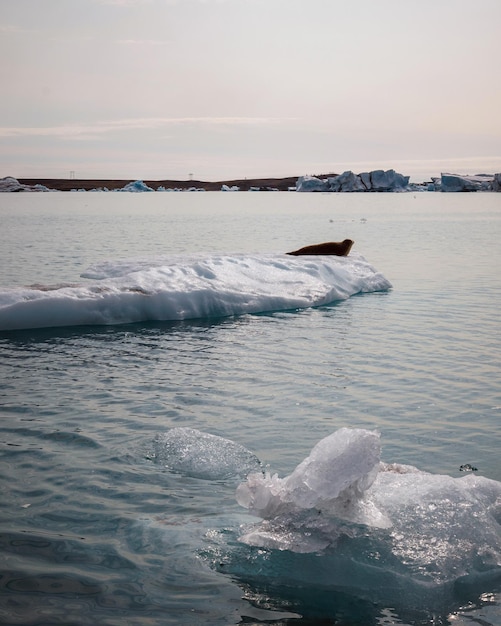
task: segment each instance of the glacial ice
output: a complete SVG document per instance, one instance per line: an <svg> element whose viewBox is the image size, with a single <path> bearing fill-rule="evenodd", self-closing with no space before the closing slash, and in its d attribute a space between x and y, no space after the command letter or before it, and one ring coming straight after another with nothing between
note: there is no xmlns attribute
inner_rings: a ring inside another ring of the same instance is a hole
<svg viewBox="0 0 501 626"><path fill-rule="evenodd" d="M320 178L312 176L299 177L295 190L302 192L394 192L426 190L431 191L456 192L475 191L501 191L501 174L485 174L471 175L443 174L439 177L432 178L432 182L425 187L421 185L410 183L409 178L390 169L386 171L380 170L355 174L351 171L347 171L335 177Z"/></svg>
<svg viewBox="0 0 501 626"><path fill-rule="evenodd" d="M153 445L153 450L148 456L157 463L171 470L188 476L210 480L219 480L237 477L244 478L251 472L260 471L260 463L258 458L251 452L239 444L228 439L191 428L183 427L178 427L156 436Z"/></svg>
<svg viewBox="0 0 501 626"><path fill-rule="evenodd" d="M414 467L380 462L380 437L378 433L361 429L343 428L321 440L289 476L281 479L275 475L251 474L237 489L236 500L254 515L261 517L262 521L244 529L240 539L243 543L264 549L329 555L335 558L342 544L344 553L364 563L369 555L359 554L360 546L368 541L373 555L368 561L375 567L395 571L413 580L430 583L449 583L477 575L499 580L501 573L501 483L473 474L460 478L427 473ZM384 559L373 554L387 554Z"/></svg>
<svg viewBox="0 0 501 626"><path fill-rule="evenodd" d="M334 513L342 519L358 520L360 515L367 521L359 506L360 499L374 480L378 471L380 456L380 448L379 435L374 432L344 428L319 441L310 454L288 477L281 479L276 475L262 474L251 475L237 490L237 501L251 512L265 519L271 519L284 516L299 510L317 509ZM378 513L373 520L376 525L381 525L382 516Z"/></svg>
<svg viewBox="0 0 501 626"><path fill-rule="evenodd" d="M297 605L299 612L312 610L312 597L320 615L334 613L340 602L362 603L369 614L378 614L376 607L393 607L407 624L405 615L422 615L428 624L430 615L446 615L483 594L499 590L501 583L501 483L472 473L462 478L431 474L411 466L380 462L380 435L372 430L343 428L320 441L306 458L285 478L261 472L250 474L237 488L237 501L260 521L239 523L234 539L227 531L207 534L210 544L204 554L213 567L237 580L259 598L264 592L280 608Z"/></svg>
<svg viewBox="0 0 501 626"><path fill-rule="evenodd" d="M346 171L339 175L325 178L320 178L313 176L303 176L298 178L296 186L288 189L302 192L383 192L426 191L462 192L467 191L501 191L501 173L469 175L443 174L439 177L433 177L430 184L410 183L408 177L391 170L377 170L356 174L351 171ZM16 179L12 177L0 178L0 192L39 191L55 191L42 185L28 185L22 184ZM150 192L155 190L147 185L141 180L136 180L128 183L122 188L112 190L116 192ZM167 188L159 186L157 192L174 191L184 191L188 192L205 191L204 187L176 188ZM230 186L223 184L220 190L226 192L240 191L239 186ZM104 187L90 190L108 192L108 188ZM259 187L251 187L249 191L260 191ZM85 191L85 189L73 189L70 191Z"/></svg>
<svg viewBox="0 0 501 626"><path fill-rule="evenodd" d="M338 176L321 179L310 176L300 177L297 182L296 186L296 190L300 192L309 191L338 192L385 192L406 191L409 185L409 177L398 173L391 169L386 171L381 170L377 170L355 174L351 171L346 171Z"/></svg>
<svg viewBox="0 0 501 626"><path fill-rule="evenodd" d="M143 192L152 192L155 190L150 187L140 180L136 180L138 181L131 182L127 184L121 189L118 191L125 192L136 192L134 193Z"/></svg>
<svg viewBox="0 0 501 626"><path fill-rule="evenodd" d="M8 176L0 179L0 192L47 192L52 190L43 185L26 185L19 182L16 178Z"/></svg>
<svg viewBox="0 0 501 626"><path fill-rule="evenodd" d="M485 191L495 190L496 183L499 179L499 175L482 174L472 175L462 175L442 173L438 189L443 192L462 192Z"/></svg>
<svg viewBox="0 0 501 626"><path fill-rule="evenodd" d="M284 254L224 254L208 256L199 255L102 262L91 267L81 276L91 281L76 284L36 285L12 288L0 288L0 330L86 325L105 325L149 321L159 321L210 318L321 306L348 298L354 294L388 290L391 286L388 280L359 254L353 253L348 257L326 256L306 261L304 257L294 257Z"/></svg>

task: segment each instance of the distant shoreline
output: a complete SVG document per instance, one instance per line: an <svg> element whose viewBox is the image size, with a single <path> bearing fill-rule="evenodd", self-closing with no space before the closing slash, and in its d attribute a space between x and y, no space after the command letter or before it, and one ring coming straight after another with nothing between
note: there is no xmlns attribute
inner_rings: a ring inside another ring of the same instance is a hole
<svg viewBox="0 0 501 626"><path fill-rule="evenodd" d="M295 186L299 176L279 178L242 179L214 182L194 180L143 180L144 184L156 191L160 187L167 189L202 189L206 191L220 191L223 185L230 187L236 187L245 192L252 188L259 189L263 191L270 190L288 191L290 187ZM132 179L96 179L40 178L20 178L16 179L22 184L31 186L42 185L52 190L62 191L106 189L110 190L123 189ZM333 173L327 176L334 176Z"/></svg>
<svg viewBox="0 0 501 626"><path fill-rule="evenodd" d="M435 191L450 192L501 191L501 173L489 174L464 175L441 173L440 177L432 177L431 182L410 183L410 178L391 169L386 171L378 170L356 174L348 170L341 174L326 174L318 176L295 176L279 178L246 178L221 181L179 180L84 179L68 178L24 178L18 179L11 177L0 179L0 191L5 192L34 191L123 191L130 192L159 191L288 191L311 192L392 192Z"/></svg>

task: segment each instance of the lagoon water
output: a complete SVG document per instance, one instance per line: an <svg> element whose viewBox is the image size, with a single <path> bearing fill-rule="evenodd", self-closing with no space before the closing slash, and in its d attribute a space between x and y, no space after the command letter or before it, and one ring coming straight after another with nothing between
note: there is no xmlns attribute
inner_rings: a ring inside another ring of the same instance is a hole
<svg viewBox="0 0 501 626"><path fill-rule="evenodd" d="M79 289L90 281L116 280L117 268L157 268L171 261L186 274L200 256L251 265L260 261L290 273L292 260L280 253L314 242L354 238L353 259L363 258L393 286L342 297L322 306L297 305L223 316L220 311L194 319L126 321L0 331L0 624L126 625L337 624L344 626L501 623L501 340L499 311L501 304L501 196L497 194L322 194L215 192L129 194L97 193L3 194L0 200L0 291L10 297L31 284L42 290ZM332 504L325 481L311 498L311 475L292 493L307 464L315 478L335 466L335 477L352 481L350 495L365 517L346 512L346 499ZM273 491L273 499L246 507L247 492L263 482ZM340 438L348 431L360 437L348 444ZM292 289L285 276L279 296ZM143 295L144 282L130 290ZM467 463L478 471L459 471Z"/></svg>

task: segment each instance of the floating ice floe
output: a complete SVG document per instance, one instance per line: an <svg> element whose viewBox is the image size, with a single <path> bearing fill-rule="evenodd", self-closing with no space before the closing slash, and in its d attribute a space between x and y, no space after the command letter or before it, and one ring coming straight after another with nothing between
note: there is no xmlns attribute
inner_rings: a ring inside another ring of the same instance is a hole
<svg viewBox="0 0 501 626"><path fill-rule="evenodd" d="M76 284L36 285L12 288L0 288L0 330L85 325L103 325L150 321L180 320L219 317L321 306L346 299L355 294L389 290L391 283L360 255L353 252L349 257L326 256L313 258L295 257L284 254L227 254L209 256L159 257L151 259L103 262L90 267L81 277L90 281Z"/></svg>

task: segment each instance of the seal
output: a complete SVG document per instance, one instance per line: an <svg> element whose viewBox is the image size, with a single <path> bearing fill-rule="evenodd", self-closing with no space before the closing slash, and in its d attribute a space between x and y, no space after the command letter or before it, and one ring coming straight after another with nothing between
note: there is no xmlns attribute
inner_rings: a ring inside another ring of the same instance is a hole
<svg viewBox="0 0 501 626"><path fill-rule="evenodd" d="M354 243L351 239L346 239L341 242L328 242L306 246L295 251L286 253L286 254L295 256L308 255L325 255L348 256L349 253Z"/></svg>

